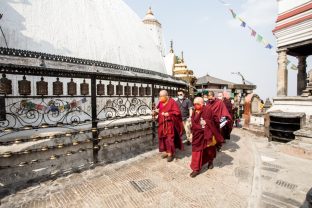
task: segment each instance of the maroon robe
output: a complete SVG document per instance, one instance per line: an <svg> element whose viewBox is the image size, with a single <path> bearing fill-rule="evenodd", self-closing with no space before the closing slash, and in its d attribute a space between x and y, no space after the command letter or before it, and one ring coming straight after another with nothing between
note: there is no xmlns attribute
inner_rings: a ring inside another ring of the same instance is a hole
<svg viewBox="0 0 312 208"><path fill-rule="evenodd" d="M227 125L228 128L232 129L231 125L232 123L232 118L227 109L225 105L222 100L216 99L208 102L208 106L210 106L214 114L218 117L219 123L215 126L218 127L219 133L216 138L218 142L219 143L225 142L224 141L224 139L221 133L220 126L220 120L222 117L226 117L228 121L226 125Z"/></svg>
<svg viewBox="0 0 312 208"><path fill-rule="evenodd" d="M204 106L203 110L199 112L193 112L191 120L192 124L191 129L193 137L192 138L192 161L190 166L193 171L200 171L203 165L207 163L212 163L214 158L216 157L216 146L207 147L208 144L211 144L213 136L217 137L220 133L216 127L219 121L217 116L212 112L211 106ZM206 124L203 128L200 122L201 118L205 120Z"/></svg>
<svg viewBox="0 0 312 208"><path fill-rule="evenodd" d="M161 102L157 106L158 110L159 108L158 119L158 129L159 151L161 152L165 152L169 153L174 154L176 148L183 150L182 136L183 130L183 126L181 114L179 107L175 101L171 98L170 98L164 106ZM166 117L161 114L166 112L170 115Z"/></svg>
<svg viewBox="0 0 312 208"><path fill-rule="evenodd" d="M233 106L230 100L230 99L225 98L223 101L223 102L225 105L231 117L231 120L228 120L228 122L226 126L223 126L225 127L221 129L222 137L223 135L224 139L230 139L230 135L232 131L233 127L234 117Z"/></svg>

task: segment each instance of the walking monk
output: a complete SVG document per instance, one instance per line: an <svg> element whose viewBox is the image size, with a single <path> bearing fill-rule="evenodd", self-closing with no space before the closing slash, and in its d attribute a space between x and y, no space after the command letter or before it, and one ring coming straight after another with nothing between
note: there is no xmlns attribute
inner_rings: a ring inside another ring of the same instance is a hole
<svg viewBox="0 0 312 208"><path fill-rule="evenodd" d="M221 122L224 118L227 120L225 125L227 125L230 129L232 128L231 123L232 125L232 118L227 109L225 105L222 100L216 99L213 91L209 91L208 94L208 98L209 100L207 106L210 106L214 114L217 115L217 116L219 120L219 124L215 127L219 127L218 130L220 134L218 135L221 135L217 138L217 150L220 151L222 144L223 143L225 142L223 137L221 133L222 130L223 132L223 128L220 129L220 120Z"/></svg>
<svg viewBox="0 0 312 208"><path fill-rule="evenodd" d="M216 156L216 137L220 136L217 128L216 127L219 122L218 118L212 111L210 106L205 106L203 98L199 97L194 98L194 111L191 118L192 143L192 159L190 167L194 171L189 175L192 177L196 177L200 172L202 166L208 163L208 169L213 169L213 161Z"/></svg>
<svg viewBox="0 0 312 208"><path fill-rule="evenodd" d="M154 116L158 113L158 133L159 147L159 151L165 153L161 155L163 159L167 158L167 162L172 162L175 156L176 148L183 150L182 136L183 130L182 118L180 110L177 104L173 98L169 98L168 94L166 90L161 90L159 94L159 103L157 106L155 111L153 112Z"/></svg>

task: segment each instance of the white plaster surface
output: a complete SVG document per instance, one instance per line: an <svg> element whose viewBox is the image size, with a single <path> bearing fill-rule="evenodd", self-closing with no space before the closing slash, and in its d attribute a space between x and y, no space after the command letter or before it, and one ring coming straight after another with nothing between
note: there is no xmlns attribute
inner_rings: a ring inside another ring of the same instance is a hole
<svg viewBox="0 0 312 208"><path fill-rule="evenodd" d="M157 72L166 73L164 62L155 43L146 30L140 18L121 0L52 0L0 0L0 13L4 13L1 21L1 25L7 40L9 48L13 48L81 58L107 62L157 71ZM5 47L4 39L0 37L0 46Z"/></svg>

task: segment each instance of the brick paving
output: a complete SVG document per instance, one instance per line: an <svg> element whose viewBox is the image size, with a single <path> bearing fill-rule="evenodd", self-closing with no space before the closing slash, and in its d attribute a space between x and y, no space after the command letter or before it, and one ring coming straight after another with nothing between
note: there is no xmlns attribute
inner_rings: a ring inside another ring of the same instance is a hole
<svg viewBox="0 0 312 208"><path fill-rule="evenodd" d="M77 173L52 181L48 181L20 191L1 200L1 207L42 207L46 208L65 207L108 207L112 208L139 207L163 208L168 207L190 208L229 207L233 208L248 207L294 207L303 201L304 193L312 179L305 184L288 180L290 167L283 165L289 161L296 163L308 164L312 161L285 157L275 150L273 145L269 146L265 138L258 138L244 131L235 129L232 135L231 141L227 142L222 152L218 154L215 163L215 168L211 170L204 169L200 175L195 178L188 177L191 171L189 167L190 161L191 148L187 146L185 152L179 152L175 161L169 163L161 159L158 151L152 151L128 160L95 168L81 173ZM289 198L289 193L293 193L294 198ZM276 169L284 175L277 174ZM280 160L282 164L276 164Z"/></svg>

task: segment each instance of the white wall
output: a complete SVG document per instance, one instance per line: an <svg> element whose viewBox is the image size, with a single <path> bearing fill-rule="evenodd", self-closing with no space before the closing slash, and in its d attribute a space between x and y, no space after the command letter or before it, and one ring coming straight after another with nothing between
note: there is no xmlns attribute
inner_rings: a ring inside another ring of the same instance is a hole
<svg viewBox="0 0 312 208"><path fill-rule="evenodd" d="M309 2L311 2L311 0L277 0L278 2L278 13L281 14L285 12L289 11L296 8Z"/></svg>

